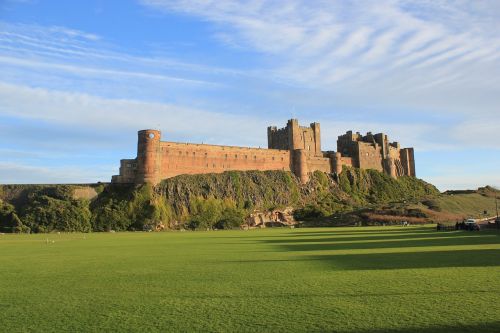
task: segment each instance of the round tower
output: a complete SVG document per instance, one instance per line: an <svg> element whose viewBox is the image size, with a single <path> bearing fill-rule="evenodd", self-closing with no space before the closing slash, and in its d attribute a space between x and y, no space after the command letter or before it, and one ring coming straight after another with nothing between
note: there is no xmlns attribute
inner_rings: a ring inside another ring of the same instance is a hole
<svg viewBox="0 0 500 333"><path fill-rule="evenodd" d="M137 184L142 184L148 182L156 185L160 180L160 169L161 165L160 150L160 144L161 132L158 130L146 129L148 130L142 130L138 132L137 164L137 172L135 182Z"/></svg>
<svg viewBox="0 0 500 333"><path fill-rule="evenodd" d="M397 178L397 174L395 160L391 157L387 157L386 161L387 161L386 163L388 167L388 173L391 177L395 179Z"/></svg>
<svg viewBox="0 0 500 333"><path fill-rule="evenodd" d="M307 158L307 154L305 150L303 149L297 149L293 150L293 171L295 175L299 178L302 184L304 184L308 182L309 178L308 171Z"/></svg>
<svg viewBox="0 0 500 333"><path fill-rule="evenodd" d="M340 175L342 171L342 160L340 151L335 153L334 161L335 173L338 175Z"/></svg>

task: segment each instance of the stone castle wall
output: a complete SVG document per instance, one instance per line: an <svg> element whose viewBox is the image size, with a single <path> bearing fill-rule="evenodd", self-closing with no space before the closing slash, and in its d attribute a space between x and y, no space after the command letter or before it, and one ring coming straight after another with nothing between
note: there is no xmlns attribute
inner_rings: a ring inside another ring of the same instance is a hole
<svg viewBox="0 0 500 333"><path fill-rule="evenodd" d="M338 152L321 152L320 123L313 123L308 127L299 126L297 119L290 119L285 128L268 127L268 149L161 141L161 132L157 130L143 130L138 132L137 158L120 160L120 174L112 177L112 183L133 183L140 184L148 182L156 184L163 179L185 174L219 173L231 170L245 171L252 170L280 170L291 171L304 183L308 181L310 173L317 170L328 173L341 173L343 165L382 171L394 177L406 175L415 176L413 148L400 149L399 143L389 143L386 135L380 133L373 136L370 132L365 136L350 131L338 138L337 145Z"/></svg>
<svg viewBox="0 0 500 333"><path fill-rule="evenodd" d="M161 178L169 178L181 174L219 173L230 170L237 170L241 171L254 170L281 170L290 171L290 152L286 150L253 148L199 144L167 142L161 142L160 146L161 156Z"/></svg>

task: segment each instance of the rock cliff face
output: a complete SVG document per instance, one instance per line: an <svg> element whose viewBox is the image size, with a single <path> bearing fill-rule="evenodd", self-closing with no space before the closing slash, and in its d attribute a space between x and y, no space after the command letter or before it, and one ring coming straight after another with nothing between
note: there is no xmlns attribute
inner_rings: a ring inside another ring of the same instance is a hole
<svg viewBox="0 0 500 333"><path fill-rule="evenodd" d="M206 198L211 197L222 200L231 200L239 207L246 209L270 210L277 207L295 206L300 203L302 196L300 184L296 178L290 172L280 171L250 171L244 172L231 171L220 174L186 175L179 176L165 180L155 187L155 192L169 202L177 213L181 212L185 207L189 207L192 200L196 198Z"/></svg>

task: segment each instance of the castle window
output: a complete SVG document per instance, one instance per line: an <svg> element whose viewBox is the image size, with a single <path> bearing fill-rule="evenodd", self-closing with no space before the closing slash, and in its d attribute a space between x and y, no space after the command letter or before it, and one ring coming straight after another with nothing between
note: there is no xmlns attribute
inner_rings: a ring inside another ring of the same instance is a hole
<svg viewBox="0 0 500 333"><path fill-rule="evenodd" d="M284 161L284 159L285 158L281 157L281 161Z"/></svg>
<svg viewBox="0 0 500 333"><path fill-rule="evenodd" d="M215 168L215 164L213 164L213 168Z"/></svg>
<svg viewBox="0 0 500 333"><path fill-rule="evenodd" d="M254 156L254 160L257 158L255 154Z"/></svg>
<svg viewBox="0 0 500 333"><path fill-rule="evenodd" d="M310 148L310 144L308 147L309 152L311 149Z"/></svg>
<svg viewBox="0 0 500 333"><path fill-rule="evenodd" d="M195 156L195 152L193 152L193 156Z"/></svg>
<svg viewBox="0 0 500 333"><path fill-rule="evenodd" d="M275 157L272 157L273 162L275 159Z"/></svg>
<svg viewBox="0 0 500 333"><path fill-rule="evenodd" d="M207 157L208 153L206 151L205 153L205 157Z"/></svg>
<svg viewBox="0 0 500 333"><path fill-rule="evenodd" d="M239 155L235 154L235 158L239 157L237 156Z"/></svg>
<svg viewBox="0 0 500 333"><path fill-rule="evenodd" d="M179 151L179 155L183 154L181 153L183 152Z"/></svg>
<svg viewBox="0 0 500 333"><path fill-rule="evenodd" d="M225 154L225 159L229 158L228 157L228 154Z"/></svg>
<svg viewBox="0 0 500 333"><path fill-rule="evenodd" d="M249 156L245 155L245 159L249 158L247 157Z"/></svg>

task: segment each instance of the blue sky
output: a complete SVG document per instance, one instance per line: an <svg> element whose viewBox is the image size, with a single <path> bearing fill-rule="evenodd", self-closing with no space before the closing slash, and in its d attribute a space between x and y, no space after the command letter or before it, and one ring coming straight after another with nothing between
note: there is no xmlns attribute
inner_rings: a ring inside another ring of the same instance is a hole
<svg viewBox="0 0 500 333"><path fill-rule="evenodd" d="M159 127L165 140L267 147L266 129L268 125L283 126L290 117L298 118L304 125L317 120L321 123L323 150L335 150L337 136L348 130L384 132L404 146L415 146L417 175L442 189L473 188L488 184L500 187L500 2L496 0L474 1L408 1L404 0L356 1L262 1L189 0L84 1L2 0L0 6L0 183L46 183L107 181L118 171L119 159L136 157L136 130Z"/></svg>

